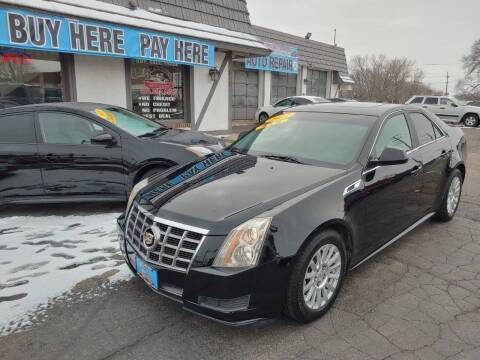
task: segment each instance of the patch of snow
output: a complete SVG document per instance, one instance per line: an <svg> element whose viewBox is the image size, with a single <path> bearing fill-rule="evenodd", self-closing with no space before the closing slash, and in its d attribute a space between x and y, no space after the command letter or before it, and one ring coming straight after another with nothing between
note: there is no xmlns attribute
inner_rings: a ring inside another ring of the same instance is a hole
<svg viewBox="0 0 480 360"><path fill-rule="evenodd" d="M115 282L127 280L131 277L130 271L125 264L117 242L116 220L118 212L84 216L79 215L61 216L15 216L0 219L0 336L26 329L35 321L43 318L49 303L60 300L67 300L74 294L83 298L97 296L107 287L113 286Z"/></svg>

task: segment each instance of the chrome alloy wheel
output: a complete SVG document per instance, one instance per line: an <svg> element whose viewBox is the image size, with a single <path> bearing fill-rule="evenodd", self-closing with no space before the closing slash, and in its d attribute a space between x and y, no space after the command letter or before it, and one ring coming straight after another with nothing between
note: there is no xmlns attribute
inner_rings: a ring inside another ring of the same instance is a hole
<svg viewBox="0 0 480 360"><path fill-rule="evenodd" d="M464 120L464 124L469 127L473 127L477 125L477 119L475 115L468 115Z"/></svg>
<svg viewBox="0 0 480 360"><path fill-rule="evenodd" d="M342 258L339 249L334 244L327 244L320 247L314 254L309 263L304 277L303 286L303 294L305 303L310 310L319 310L326 306L334 294L338 286L342 268Z"/></svg>
<svg viewBox="0 0 480 360"><path fill-rule="evenodd" d="M447 212L451 217L454 213L458 205L460 199L461 189L461 182L460 178L457 176L452 179L452 180L449 188L447 200Z"/></svg>

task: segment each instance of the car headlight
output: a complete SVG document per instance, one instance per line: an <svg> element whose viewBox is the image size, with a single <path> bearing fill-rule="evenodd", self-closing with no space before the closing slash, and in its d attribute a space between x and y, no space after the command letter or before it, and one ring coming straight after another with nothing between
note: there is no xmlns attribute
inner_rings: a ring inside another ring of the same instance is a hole
<svg viewBox="0 0 480 360"><path fill-rule="evenodd" d="M133 201L139 192L149 184L149 180L150 179L146 178L139 182L133 187L128 199L126 211L128 212Z"/></svg>
<svg viewBox="0 0 480 360"><path fill-rule="evenodd" d="M212 153L214 152L208 148L201 146L190 146L185 149L193 153L199 157L202 157Z"/></svg>
<svg viewBox="0 0 480 360"><path fill-rule="evenodd" d="M268 217L266 218L254 218L245 222L232 230L223 243L214 261L213 266L222 267L247 267L257 265L265 238L268 232L272 218Z"/></svg>

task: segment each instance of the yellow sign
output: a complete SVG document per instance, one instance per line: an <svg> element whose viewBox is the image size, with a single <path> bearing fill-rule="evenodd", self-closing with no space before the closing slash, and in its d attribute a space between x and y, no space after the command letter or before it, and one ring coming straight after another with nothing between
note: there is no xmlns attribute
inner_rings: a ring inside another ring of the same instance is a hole
<svg viewBox="0 0 480 360"><path fill-rule="evenodd" d="M280 124L288 122L289 118L295 115L295 113L291 112L287 113L283 113L268 119L261 125L255 128L258 131L271 126Z"/></svg>
<svg viewBox="0 0 480 360"><path fill-rule="evenodd" d="M97 108L95 111L95 112L99 117L112 123L112 124L116 124L116 119L115 115L109 112L102 109Z"/></svg>

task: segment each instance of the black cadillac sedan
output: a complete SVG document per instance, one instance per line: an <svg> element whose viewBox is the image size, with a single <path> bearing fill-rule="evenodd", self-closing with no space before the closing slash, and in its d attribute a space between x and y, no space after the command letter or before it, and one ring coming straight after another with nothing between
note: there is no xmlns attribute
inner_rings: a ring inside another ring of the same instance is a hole
<svg viewBox="0 0 480 360"><path fill-rule="evenodd" d="M186 309L228 324L245 324L274 317L283 312L301 322L308 322L323 315L335 301L347 271L356 267L430 218L447 221L453 217L458 207L465 173L466 142L461 130L449 127L432 114L411 106L358 103L340 103L297 107L268 119L227 148L180 169L147 179L132 192L125 215L118 219L121 249L131 270L142 277L154 291L179 301Z"/></svg>
<svg viewBox="0 0 480 360"><path fill-rule="evenodd" d="M224 143L217 138L199 132L167 128L125 109L111 105L90 103L51 103L16 107L0 111L0 204L13 203L90 201L125 201L133 185L142 179L155 173L164 171L173 166L190 162L222 148Z"/></svg>

